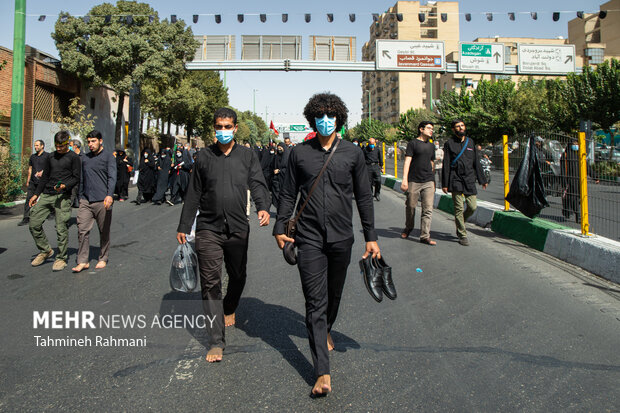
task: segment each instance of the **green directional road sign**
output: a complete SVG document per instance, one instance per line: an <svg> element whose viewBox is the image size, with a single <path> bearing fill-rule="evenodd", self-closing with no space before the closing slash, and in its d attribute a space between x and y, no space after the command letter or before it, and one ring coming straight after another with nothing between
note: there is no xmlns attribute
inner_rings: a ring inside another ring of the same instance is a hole
<svg viewBox="0 0 620 413"><path fill-rule="evenodd" d="M474 42L474 43L460 43L459 72L481 72L485 73L504 72L504 54L505 52L504 45L499 43L487 44Z"/></svg>
<svg viewBox="0 0 620 413"><path fill-rule="evenodd" d="M305 131L305 125L290 125L289 128L290 131L297 131L301 132Z"/></svg>
<svg viewBox="0 0 620 413"><path fill-rule="evenodd" d="M479 44L467 44L463 43L461 52L463 56L471 56L492 57L492 49L491 45Z"/></svg>

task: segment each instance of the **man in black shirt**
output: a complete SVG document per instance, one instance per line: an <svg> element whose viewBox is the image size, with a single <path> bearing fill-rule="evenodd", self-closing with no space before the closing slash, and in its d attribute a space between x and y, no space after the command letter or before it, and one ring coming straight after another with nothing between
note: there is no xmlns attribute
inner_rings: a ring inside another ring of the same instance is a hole
<svg viewBox="0 0 620 413"><path fill-rule="evenodd" d="M24 205L24 211L23 220L17 225L20 226L27 225L29 222L29 217L30 207L28 202L35 192L41 176L42 176L44 166L50 154L44 151L45 143L41 140L35 140L34 147L35 152L30 156L29 163L27 183L26 182L27 190L26 201Z"/></svg>
<svg viewBox="0 0 620 413"><path fill-rule="evenodd" d="M469 246L465 222L475 211L477 205L476 196L477 192L476 185L476 178L485 190L487 186L479 160L479 156L473 140L466 136L466 126L462 120L454 120L452 123L453 137L447 140L444 146L444 154L442 178L442 189L444 193L451 192L455 210L455 222L460 245ZM464 204L468 206L464 211Z"/></svg>
<svg viewBox="0 0 620 413"><path fill-rule="evenodd" d="M180 244L186 243L186 234L190 233L192 224L196 218L196 250L200 272L202 296L210 347L206 357L207 362L221 362L225 345L225 326L232 326L235 322L235 312L245 285L249 227L246 211L248 188L256 205L260 226L269 225L269 195L256 152L236 143L233 138L237 128L237 115L232 109L220 108L214 113L214 126L217 142L200 151L192 172L178 228L177 239ZM222 260L225 264L229 278L227 293L222 302L221 279Z"/></svg>
<svg viewBox="0 0 620 413"><path fill-rule="evenodd" d="M68 239L68 232L67 223L71 216L71 194L73 187L79 184L81 167L79 156L69 150L69 132L61 131L54 136L56 151L49 156L44 168L42 176L34 194L28 201L31 208L29 225L30 231L40 252L31 262L32 266L38 266L53 255L53 251L42 227L43 223L50 213L54 210L56 218L56 227L58 242L58 254L53 265L53 271L59 271L66 268Z"/></svg>
<svg viewBox="0 0 620 413"><path fill-rule="evenodd" d="M369 179L372 188L374 185L374 196L377 201L380 201L381 179L381 173L383 166L383 160L381 150L376 145L376 140L371 137L368 142L368 144L363 151L365 157L365 161L368 169Z"/></svg>
<svg viewBox="0 0 620 413"><path fill-rule="evenodd" d="M400 238L407 238L414 226L415 218L415 209L421 196L421 221L420 242L430 245L436 245L436 242L430 239L430 228L431 224L435 190L434 173L435 147L431 140L434 130L432 122L424 121L418 125L419 136L408 143L406 153L403 171L403 180L400 189L407 194L406 207L406 224Z"/></svg>
<svg viewBox="0 0 620 413"><path fill-rule="evenodd" d="M352 143L338 139L336 133L347 121L347 108L339 97L326 93L313 95L303 111L309 124L317 133L316 137L292 148L280 197L277 218L273 233L280 248L287 242L294 242L298 249L297 263L306 304L306 325L317 380L311 392L316 395L323 395L331 391L331 383L328 351L334 348L334 344L329 333L336 319L354 239L352 225L352 198L354 194L362 224L366 246L364 257L381 257L374 225L374 215L371 189L369 185L367 169L362 151ZM302 213L297 224L297 232L294 239L285 236L286 221L292 216L298 193L300 193L299 205L304 203L315 180L338 141L338 147Z"/></svg>

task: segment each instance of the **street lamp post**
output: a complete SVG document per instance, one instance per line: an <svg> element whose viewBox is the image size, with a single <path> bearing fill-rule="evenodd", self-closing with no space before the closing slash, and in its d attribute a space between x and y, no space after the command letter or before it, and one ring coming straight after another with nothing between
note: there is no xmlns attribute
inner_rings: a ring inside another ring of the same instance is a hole
<svg viewBox="0 0 620 413"><path fill-rule="evenodd" d="M371 105L371 95L370 90L367 90L368 94L368 119L370 124L371 122L371 112L372 114Z"/></svg>
<svg viewBox="0 0 620 413"><path fill-rule="evenodd" d="M255 116L256 112L256 108L255 110L256 102L256 98L255 100L256 92L259 90L257 89L253 89L253 113Z"/></svg>

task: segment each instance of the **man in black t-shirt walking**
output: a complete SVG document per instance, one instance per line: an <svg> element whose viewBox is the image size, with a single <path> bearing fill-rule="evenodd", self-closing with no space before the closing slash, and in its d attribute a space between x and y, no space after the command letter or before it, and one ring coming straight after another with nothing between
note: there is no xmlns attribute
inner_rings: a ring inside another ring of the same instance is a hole
<svg viewBox="0 0 620 413"><path fill-rule="evenodd" d="M436 245L435 241L431 240L430 233L435 189L434 174L435 146L430 140L434 131L433 123L425 120L418 125L419 136L407 144L401 189L407 194L406 207L406 224L401 234L401 238L406 239L409 235L414 226L415 218L415 209L420 198L422 203L420 242L430 245Z"/></svg>
<svg viewBox="0 0 620 413"><path fill-rule="evenodd" d="M36 140L34 144L34 153L30 156L29 163L27 183L27 192L26 201L24 207L24 213L23 220L18 223L18 226L28 225L29 221L29 213L30 211L29 200L34 194L40 179L43 173L43 169L49 155L50 154L44 151L45 145L42 140Z"/></svg>
<svg viewBox="0 0 620 413"><path fill-rule="evenodd" d="M51 212L55 212L56 220L56 228L58 243L58 254L52 267L53 271L60 271L66 267L68 252L68 230L67 223L71 216L71 192L74 186L79 184L81 176L81 166L79 156L69 149L70 134L64 130L56 133L54 140L56 151L49 156L44 166L44 170L34 194L28 201L31 208L29 228L36 245L40 252L31 263L32 266L38 266L42 264L53 255L53 251L42 227L43 223Z"/></svg>
<svg viewBox="0 0 620 413"><path fill-rule="evenodd" d="M374 188L374 198L378 201L380 201L381 180L381 173L383 166L383 159L381 151L382 150L377 147L375 138L369 138L368 144L363 151L368 171L371 188Z"/></svg>

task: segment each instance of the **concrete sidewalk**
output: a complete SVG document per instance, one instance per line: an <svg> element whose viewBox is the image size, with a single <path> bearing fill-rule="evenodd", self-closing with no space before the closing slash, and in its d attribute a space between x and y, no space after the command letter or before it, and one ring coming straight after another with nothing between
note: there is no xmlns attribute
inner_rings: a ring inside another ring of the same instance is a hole
<svg viewBox="0 0 620 413"><path fill-rule="evenodd" d="M620 283L620 243L610 239L594 235L583 237L580 231L538 218L531 219L514 210L506 212L502 206L492 203L478 200L477 205L477 211L466 221L485 228L491 228L494 232L515 240L600 276L616 283ZM434 207L443 211L454 214L452 196L437 189L435 194ZM400 187L402 180L389 175L382 175L382 184L402 194Z"/></svg>

